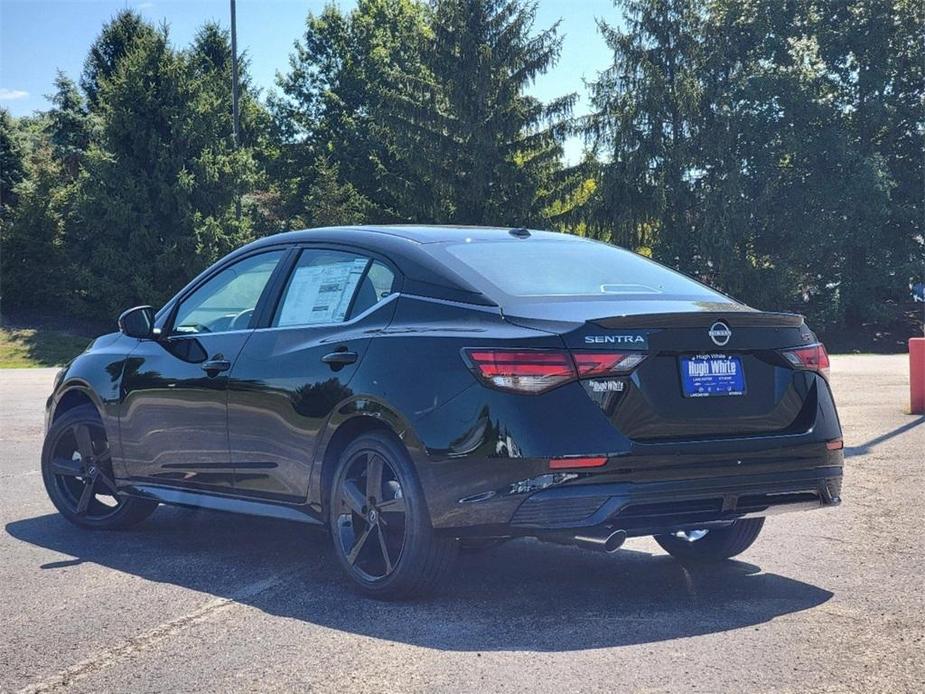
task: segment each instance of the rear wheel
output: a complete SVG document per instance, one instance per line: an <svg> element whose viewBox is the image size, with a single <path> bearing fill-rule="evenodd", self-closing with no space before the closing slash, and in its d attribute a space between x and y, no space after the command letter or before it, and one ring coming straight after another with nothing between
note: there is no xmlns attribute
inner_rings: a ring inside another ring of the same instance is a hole
<svg viewBox="0 0 925 694"><path fill-rule="evenodd" d="M42 475L47 492L54 505L65 518L78 526L94 529L119 529L129 527L148 517L158 507L156 502L124 495L117 490L106 433L95 407L81 406L67 412L56 419L47 433L42 454Z"/></svg>
<svg viewBox="0 0 925 694"><path fill-rule="evenodd" d="M673 556L683 561L700 562L716 562L731 558L743 552L755 542L764 524L764 518L739 519L727 527L696 530L679 531L675 533L655 536L654 538L663 549Z"/></svg>
<svg viewBox="0 0 925 694"><path fill-rule="evenodd" d="M371 597L383 599L397 599L425 593L437 586L449 570L456 551L455 539L436 536L432 527L423 494L406 451L393 437L383 434L365 434L347 447L340 458L334 475L330 499L330 525L335 552L346 573L361 592Z"/></svg>

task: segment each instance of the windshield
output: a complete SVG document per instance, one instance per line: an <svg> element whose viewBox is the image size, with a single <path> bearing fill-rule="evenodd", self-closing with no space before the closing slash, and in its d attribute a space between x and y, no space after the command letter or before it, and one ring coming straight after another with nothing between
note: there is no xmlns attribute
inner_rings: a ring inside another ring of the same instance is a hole
<svg viewBox="0 0 925 694"><path fill-rule="evenodd" d="M665 295L728 300L724 296L689 278L632 252L602 243L569 240L520 240L474 243L454 243L446 246L447 252L484 280L505 294L518 297L549 296L570 296Z"/></svg>

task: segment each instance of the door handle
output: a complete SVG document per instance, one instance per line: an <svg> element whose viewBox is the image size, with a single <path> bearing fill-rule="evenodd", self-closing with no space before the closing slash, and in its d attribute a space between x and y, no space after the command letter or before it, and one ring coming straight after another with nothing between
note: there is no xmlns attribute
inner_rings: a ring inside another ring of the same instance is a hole
<svg viewBox="0 0 925 694"><path fill-rule="evenodd" d="M358 360L358 353L344 350L342 351L335 351L325 355L320 359L333 367L338 367L354 363Z"/></svg>
<svg viewBox="0 0 925 694"><path fill-rule="evenodd" d="M221 372L226 371L231 368L231 362L224 359L212 359L202 363L201 368L210 376L214 376Z"/></svg>

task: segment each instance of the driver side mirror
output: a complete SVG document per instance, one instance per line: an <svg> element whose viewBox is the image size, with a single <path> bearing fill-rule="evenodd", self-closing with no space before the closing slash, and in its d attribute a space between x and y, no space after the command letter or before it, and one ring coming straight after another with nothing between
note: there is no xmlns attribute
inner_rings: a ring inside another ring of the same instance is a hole
<svg viewBox="0 0 925 694"><path fill-rule="evenodd" d="M155 333L154 325L155 315L154 309L151 306L145 305L131 308L123 312L118 319L118 326L120 331L127 336L142 339L149 339L154 337Z"/></svg>

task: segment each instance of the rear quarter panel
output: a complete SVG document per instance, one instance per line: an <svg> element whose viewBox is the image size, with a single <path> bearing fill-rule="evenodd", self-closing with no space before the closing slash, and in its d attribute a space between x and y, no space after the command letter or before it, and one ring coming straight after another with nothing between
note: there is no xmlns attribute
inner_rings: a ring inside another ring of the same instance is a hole
<svg viewBox="0 0 925 694"><path fill-rule="evenodd" d="M325 446L336 429L352 416L372 416L384 420L404 441L414 461L437 525L446 523L437 517L446 509L455 508L460 489L480 489L491 480L527 478L545 471L545 456L579 454L594 450L618 451L626 444L578 383L572 383L540 396L519 395L490 389L480 384L464 362L460 350L470 346L563 348L560 336L507 323L497 309L473 307L429 298L401 296L391 325L372 339L368 352L350 386L356 396L341 404L329 423ZM320 473L315 469L312 501L318 500ZM324 445L315 457L316 467L324 457Z"/></svg>

